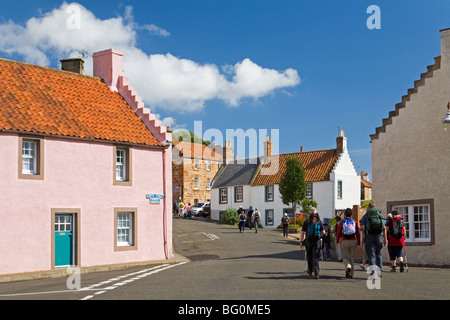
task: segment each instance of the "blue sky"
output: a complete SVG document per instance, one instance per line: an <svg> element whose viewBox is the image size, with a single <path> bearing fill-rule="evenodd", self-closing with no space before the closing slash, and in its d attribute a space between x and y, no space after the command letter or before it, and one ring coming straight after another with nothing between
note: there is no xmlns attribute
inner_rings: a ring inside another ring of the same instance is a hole
<svg viewBox="0 0 450 320"><path fill-rule="evenodd" d="M78 1L73 3L81 8L81 30L68 30L64 18L65 10L72 2L42 0L2 1L0 12L0 57L59 68L59 59L78 54L75 49L93 52L116 46L125 51L125 74L143 97L146 106L177 128L194 129L194 121L202 121L203 130L214 128L225 134L227 129L279 130L279 153L297 152L302 145L305 151L335 148L338 127L346 132L349 151L357 171L371 172L371 153L370 136L407 91L440 53L440 29L450 27L450 1L427 0L391 1L350 0L346 1L231 0L159 1ZM366 22L371 15L365 12L370 5L377 5L381 10L381 29L367 29ZM159 71L169 74L170 85L164 87ZM159 60L164 67L162 71L155 66ZM250 85L255 76L256 91ZM147 63L154 67L140 68Z"/></svg>

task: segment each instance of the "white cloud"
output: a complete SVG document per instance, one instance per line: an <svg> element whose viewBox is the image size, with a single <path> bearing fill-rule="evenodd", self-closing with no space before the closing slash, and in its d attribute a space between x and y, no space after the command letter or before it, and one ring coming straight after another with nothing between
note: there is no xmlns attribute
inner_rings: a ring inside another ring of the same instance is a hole
<svg viewBox="0 0 450 320"><path fill-rule="evenodd" d="M296 70L290 68L283 71L264 68L247 59L237 63L233 66L224 66L220 68L213 64L200 64L194 61L173 56L169 53L148 55L136 46L136 30L147 30L152 34L165 37L171 35L168 31L152 24L140 25L135 22L132 12L132 7L126 6L124 16L102 20L98 18L89 10L78 4L69 4L64 2L61 6L39 17L29 19L24 27L11 21L0 24L0 51L10 54L18 54L23 56L26 62L47 66L60 59L79 56L78 50L87 50L90 57L94 52L112 48L120 50L124 53L124 72L143 99L146 105L152 107L161 107L167 110L179 110L190 112L202 109L208 100L219 99L231 106L238 106L241 100L247 98L258 99L277 90L296 86L301 82ZM68 21L73 17L74 11L69 11L75 7L78 11L80 20L74 20L76 28L69 28ZM87 74L92 74L92 57L86 60L85 69Z"/></svg>

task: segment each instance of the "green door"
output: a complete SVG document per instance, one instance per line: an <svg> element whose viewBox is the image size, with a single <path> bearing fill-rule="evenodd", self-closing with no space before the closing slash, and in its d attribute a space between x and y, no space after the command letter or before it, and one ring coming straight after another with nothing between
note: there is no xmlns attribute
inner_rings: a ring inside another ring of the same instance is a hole
<svg viewBox="0 0 450 320"><path fill-rule="evenodd" d="M66 266L73 265L73 214L55 214L55 266Z"/></svg>

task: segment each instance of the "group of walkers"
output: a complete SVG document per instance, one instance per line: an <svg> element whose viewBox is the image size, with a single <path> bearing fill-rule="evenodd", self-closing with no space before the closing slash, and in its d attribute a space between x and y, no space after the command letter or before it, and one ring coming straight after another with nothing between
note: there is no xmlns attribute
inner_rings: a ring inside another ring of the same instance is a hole
<svg viewBox="0 0 450 320"><path fill-rule="evenodd" d="M174 207L177 212L179 217L183 216L184 219L191 219L192 217L192 210L191 203L188 203L187 205L182 202L178 203L180 204L174 203Z"/></svg>
<svg viewBox="0 0 450 320"><path fill-rule="evenodd" d="M255 231L256 234L258 231L259 224L261 223L261 215L257 208L256 207L253 211L252 206L250 206L247 212L240 206L237 211L238 219L238 225L240 233L244 232L246 227L250 229L250 231L254 225Z"/></svg>
<svg viewBox="0 0 450 320"><path fill-rule="evenodd" d="M359 222L352 218L352 208L347 208L344 213L344 218L336 217L336 223L333 232L329 225L329 219L326 219L322 222L315 208L311 208L309 217L303 224L300 237L300 246L301 250L306 249L307 265L307 271L310 276L314 275L317 280L320 272L319 261L321 250L325 248L327 259L330 259L330 236L331 232L335 234L336 251L338 260L344 263L346 278L353 278L354 270L354 256L357 247L363 246L363 260L362 269L366 271L366 263L368 264L370 274L380 277L383 269L382 256L382 249L387 243L391 264L391 272L396 272L398 262L400 272L403 272L405 267L404 259L405 235L405 229L402 216L395 209L390 213L385 223L380 211L376 208L374 203L370 203L367 212Z"/></svg>

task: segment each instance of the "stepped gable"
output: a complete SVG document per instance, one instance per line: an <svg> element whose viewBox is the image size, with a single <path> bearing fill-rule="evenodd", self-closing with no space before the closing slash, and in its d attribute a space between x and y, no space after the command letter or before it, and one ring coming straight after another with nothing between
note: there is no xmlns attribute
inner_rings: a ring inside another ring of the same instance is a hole
<svg viewBox="0 0 450 320"><path fill-rule="evenodd" d="M416 80L414 83L414 88L408 89L407 95L402 96L402 102L395 104L395 110L389 112L389 117L382 119L382 126L376 128L375 134L370 135L371 141L378 138L380 133L385 132L386 126L392 123L392 118L399 114L399 110L406 107L407 102L411 100L411 95L417 93L419 87L424 86L427 78L433 77L434 71L440 68L441 62L441 56L440 56L434 58L435 64L427 66L427 72L420 74L420 80Z"/></svg>

